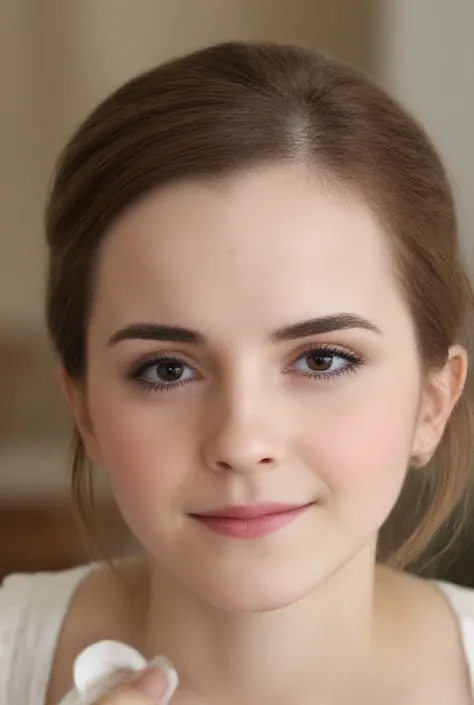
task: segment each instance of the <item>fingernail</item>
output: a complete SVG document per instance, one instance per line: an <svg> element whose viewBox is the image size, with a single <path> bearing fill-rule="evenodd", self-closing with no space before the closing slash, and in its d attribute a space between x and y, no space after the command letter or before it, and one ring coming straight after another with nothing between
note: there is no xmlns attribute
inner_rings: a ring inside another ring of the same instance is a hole
<svg viewBox="0 0 474 705"><path fill-rule="evenodd" d="M158 656L148 663L146 669L144 670L133 679L133 686L146 696L156 699L162 705L167 705L176 689L178 682L177 674L169 660L162 656Z"/></svg>

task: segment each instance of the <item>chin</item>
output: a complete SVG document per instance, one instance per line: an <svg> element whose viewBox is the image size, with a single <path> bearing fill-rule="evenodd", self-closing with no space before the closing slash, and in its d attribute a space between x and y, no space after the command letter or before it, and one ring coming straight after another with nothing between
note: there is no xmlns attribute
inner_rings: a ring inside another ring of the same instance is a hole
<svg viewBox="0 0 474 705"><path fill-rule="evenodd" d="M258 561L238 562L241 564L215 566L208 571L203 571L204 565L197 571L179 577L186 587L204 602L220 610L232 613L260 613L283 609L307 598L330 574L330 567L317 562L309 556L302 560L296 561L289 557L286 561L282 556L278 561L262 559Z"/></svg>
<svg viewBox="0 0 474 705"><path fill-rule="evenodd" d="M284 609L306 598L313 590L315 586L287 585L276 585L271 586L259 585L249 586L249 589L218 591L213 590L213 595L209 595L208 602L218 609L231 613L264 613Z"/></svg>
<svg viewBox="0 0 474 705"><path fill-rule="evenodd" d="M265 538L261 541L226 539L198 532L183 533L179 540L164 544L156 539L156 534L143 542L173 594L180 600L196 599L202 603L228 613L261 613L284 609L305 600L359 555L366 543L366 536L353 533L350 538L339 532L335 536L326 531L324 542L315 540L315 536L322 535L322 531L316 526L302 524Z"/></svg>

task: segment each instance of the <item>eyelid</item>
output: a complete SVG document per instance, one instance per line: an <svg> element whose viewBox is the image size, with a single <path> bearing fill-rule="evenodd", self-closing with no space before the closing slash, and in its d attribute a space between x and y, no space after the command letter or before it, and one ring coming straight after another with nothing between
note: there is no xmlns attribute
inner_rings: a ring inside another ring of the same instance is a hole
<svg viewBox="0 0 474 705"><path fill-rule="evenodd" d="M352 350L343 349L338 346L326 344L314 344L309 346L296 357L293 358L293 362L284 370L285 374L294 374L311 381L311 383L333 382L347 375L353 374L365 366L367 361L364 357ZM295 365L309 356L311 352L315 352L324 355L335 358L340 358L344 360L344 364L335 370L327 370L303 372L299 370L294 370Z"/></svg>
<svg viewBox="0 0 474 705"><path fill-rule="evenodd" d="M132 383L141 387L148 392L169 392L177 389L199 379L199 373L194 366L189 364L180 357L168 354L155 355L147 359L143 359L130 369L126 374L126 378ZM174 362L192 371L194 378L187 380L180 379L170 382L158 382L147 380L144 375L147 370L164 362Z"/></svg>
<svg viewBox="0 0 474 705"><path fill-rule="evenodd" d="M152 353L141 358L131 365L127 373L127 377L132 378L142 373L148 368L166 361L170 361L182 364L196 371L196 365L191 362L182 354L166 352L160 352L158 353Z"/></svg>
<svg viewBox="0 0 474 705"><path fill-rule="evenodd" d="M313 341L314 342L304 344L296 351L292 351L291 359L293 362L303 356L313 352L326 352L353 360L360 361L364 360L365 356L346 346L334 343L321 343Z"/></svg>

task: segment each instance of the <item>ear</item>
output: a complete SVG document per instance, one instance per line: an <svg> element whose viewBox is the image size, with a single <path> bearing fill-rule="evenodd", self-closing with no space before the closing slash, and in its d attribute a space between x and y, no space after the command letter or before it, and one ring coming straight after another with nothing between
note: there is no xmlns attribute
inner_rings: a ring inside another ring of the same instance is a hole
<svg viewBox="0 0 474 705"><path fill-rule="evenodd" d="M454 345L449 350L447 360L444 366L440 369L428 372L422 390L420 407L412 450L413 465L418 466L424 466L432 458L441 440L448 421L453 410L463 391L467 377L468 361L466 349L459 345Z"/></svg>
<svg viewBox="0 0 474 705"><path fill-rule="evenodd" d="M103 467L103 461L99 444L95 435L93 425L90 417L88 405L86 385L84 380L76 380L71 378L62 365L58 371L59 383L73 417L82 440L87 454L92 463L97 467Z"/></svg>

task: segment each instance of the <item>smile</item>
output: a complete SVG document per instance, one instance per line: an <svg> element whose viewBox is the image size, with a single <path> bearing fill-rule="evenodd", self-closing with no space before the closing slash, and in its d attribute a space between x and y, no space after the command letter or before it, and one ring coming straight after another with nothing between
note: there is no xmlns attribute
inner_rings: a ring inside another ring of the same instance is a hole
<svg viewBox="0 0 474 705"><path fill-rule="evenodd" d="M249 506L228 506L202 513L191 513L191 517L216 533L234 538L249 539L262 537L272 533L292 523L316 502L310 502L302 505L264 504Z"/></svg>

